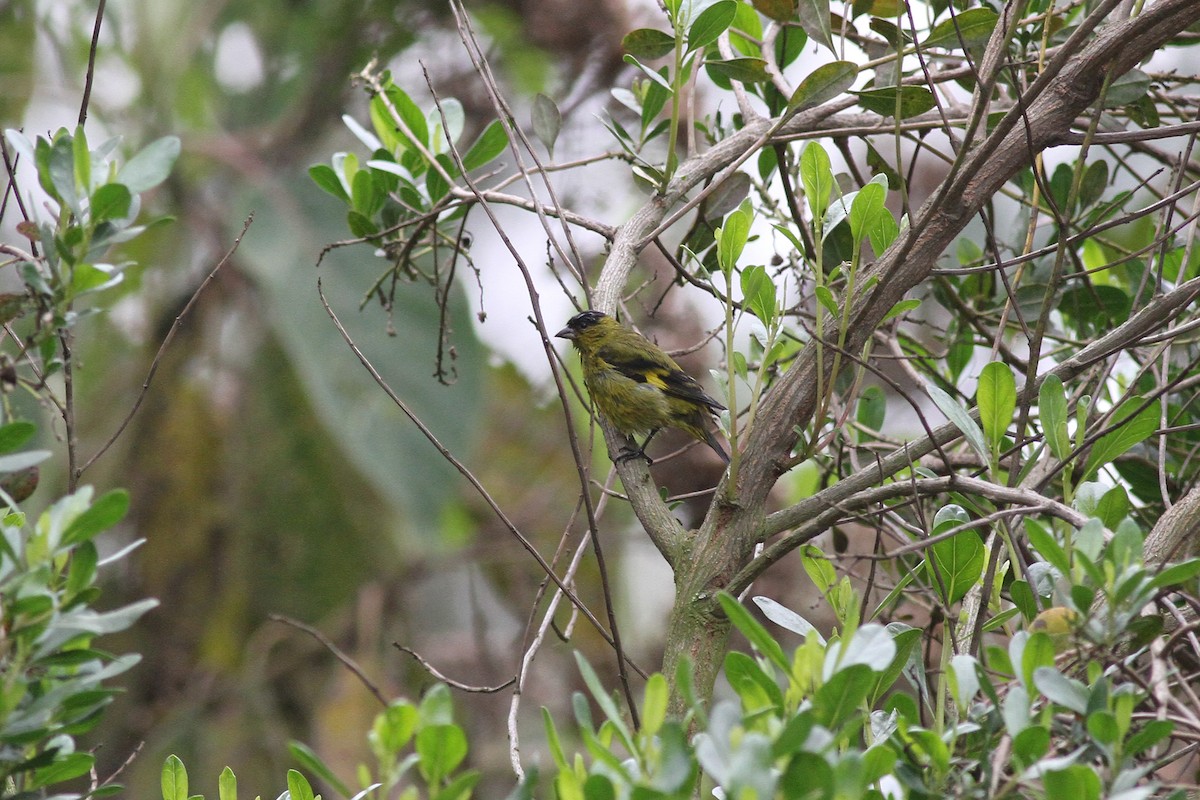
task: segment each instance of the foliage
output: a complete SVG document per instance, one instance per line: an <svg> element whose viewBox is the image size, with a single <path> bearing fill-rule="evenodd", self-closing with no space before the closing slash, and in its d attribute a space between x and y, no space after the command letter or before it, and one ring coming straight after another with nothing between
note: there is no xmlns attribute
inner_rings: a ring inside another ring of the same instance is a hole
<svg viewBox="0 0 1200 800"><path fill-rule="evenodd" d="M641 464L615 464L631 507L675 575L676 595L663 665L670 710L696 714L682 667L691 661L700 698L709 697L719 666L742 700L741 717L718 703L687 767L686 718L637 727L633 690L623 682L632 728L583 670L606 719L597 728L576 708L593 769L557 751L555 789L562 796L685 795L703 772L729 796L878 797L877 779L888 773L913 797L1152 793L1162 727L1134 721L1133 708L1169 713L1130 676L1155 662L1147 647L1178 643L1147 620L1187 624L1195 612L1162 593L1193 578L1195 546L1159 522L1165 510L1199 491L1193 378L1200 356L1187 307L1200 292L1194 219L1174 227L1174 200L1196 193L1168 152L1148 147L1139 129L1182 135L1185 119L1159 101L1178 96L1187 79L1143 70L1144 57L1169 45L1195 47L1186 31L1200 11L1174 0L1104 27L1107 4L1021 4L1021 10L930 2L919 16L900 3L853 3L833 17L828 2L666 2L661 26L627 34L624 59L636 74L604 122L633 181L651 195L637 212L609 228L555 197L551 176L573 165L548 165L503 104L475 143L460 141L456 102L439 96L423 107L385 71L361 75L371 96L370 125L345 120L372 156L339 153L309 175L347 207L349 230L388 260L389 281L424 273L434 287L468 257L460 230L476 208L503 234L494 206L509 205L536 213L547 236L553 274L570 300L640 322L636 310L692 304L720 309L721 369L712 370L731 412L721 420L734 458L697 530L683 530ZM789 659L726 600L794 552L839 620L827 643L805 622L806 643ZM532 132L552 155L564 122L549 96L532 103ZM567 226L598 232L606 238L605 266L590 277ZM814 537L858 526L875 534L871 553L816 547ZM672 272L670 281L635 281L642 252L655 246ZM730 619L759 647L762 665L725 651ZM819 477L773 513L785 475L803 467ZM1133 154L1173 170L1174 184L1148 179ZM549 339L538 290L528 296L543 342ZM604 523L591 515L590 485L581 478L581 499L596 537ZM707 91L729 104L706 116L696 110ZM915 432L889 420L904 405L919 422ZM506 149L520 167L511 176L491 163ZM663 682L648 683L644 705L658 709ZM518 179L531 188L532 202L504 192ZM903 672L917 695L888 694ZM479 64L484 49L464 32L466 50ZM1066 142L1073 148L1050 162L1045 148ZM560 379L560 401L571 419L571 393ZM1011 740L1012 762L988 759ZM879 647L869 664L845 657ZM1055 661L1055 648L1069 647L1075 661ZM527 283L534 271L510 248ZM799 58L812 43L824 63ZM930 619L923 631L900 621Z"/></svg>
<svg viewBox="0 0 1200 800"><path fill-rule="evenodd" d="M1170 689L1155 690L1136 679L1144 663L1164 657L1150 646L1162 628L1162 617L1146 614L1157 598L1182 599L1177 590L1195 586L1200 559L1189 559L1162 571L1147 567L1141 559L1141 532L1127 524L1107 543L1099 519L1092 518L1069 548L1041 529L1033 537L1038 558L1029 569L1046 577L1036 589L1013 595L1032 599L1031 606L1001 604L1031 620L1036 609L1057 601L1070 611L1068 627L1053 635L1035 626L989 642L980 658L944 651L941 669L930 672L921 653L922 631L907 624L859 620L861 599L846 578L837 582L825 562L813 561L808 570L836 599L840 623L827 638L799 615L766 597L754 598L769 619L804 639L790 653L733 597L721 594L721 607L755 652L729 651L723 668L734 698L718 701L710 710L689 692L689 710L680 718L668 713L668 682L660 672L649 676L641 699L641 726L634 726L585 658L576 657L589 696L576 692L572 704L582 751L571 752L549 710L542 709L552 766L544 786L536 769L525 776L513 795L601 800L617 797L690 799L702 786L719 797L808 798L815 800L883 800L887 798L1025 798L1075 796L1087 799L1187 796L1149 779L1176 729L1168 717ZM468 798L479 776L473 771L457 772L467 751L467 739L450 715L449 688L439 683L417 705L397 699L378 715L369 735L378 771L359 766L360 790L354 793L308 747L292 742L292 755L343 797ZM183 763L171 755L163 769L163 800L184 800L189 796ZM298 772L288 771L290 797L312 798L310 785ZM235 800L236 784L228 768L219 781L221 800ZM692 686L686 667L676 678L682 687ZM1172 664L1170 681L1181 680L1179 664Z"/></svg>
<svg viewBox="0 0 1200 800"><path fill-rule="evenodd" d="M16 158L36 165L39 185L50 200L50 219L24 222L19 229L33 244L31 251L14 262L29 294L21 303L11 303L5 318L11 320L28 311L37 312L30 338L41 358L40 373L45 378L64 366L57 337L74 326L89 312L76 310L73 305L83 297L119 285L132 262L104 263L105 254L115 245L127 242L145 232L148 226L135 224L141 212L140 194L165 181L181 149L179 138L169 136L152 143L120 165L117 154L120 138L111 138L91 150L82 125L72 133L62 128L51 138L39 137L33 142L19 131L9 129L5 134Z"/></svg>
<svg viewBox="0 0 1200 800"><path fill-rule="evenodd" d="M0 795L7 797L43 796L48 789L94 770L94 754L76 748L77 737L96 726L116 692L107 683L140 661L137 655L115 656L95 647L96 638L126 630L158 603L149 599L107 611L96 609L98 569L122 563L140 542L101 558L95 542L96 536L119 522L128 507L128 495L117 490L94 499L91 487L84 487L52 504L30 525L23 513L9 508L0 524L0 623L5 634L0 649ZM120 791L120 785L93 786L91 797L104 796ZM21 423L8 423L0 432L10 432Z"/></svg>
<svg viewBox="0 0 1200 800"><path fill-rule="evenodd" d="M21 280L24 294L4 294L4 416L9 420L0 427L3 516L0 527L0 794L5 797L80 796L63 792L60 785L92 773L90 796L111 795L122 787L97 777L95 754L77 747L77 739L97 725L116 692L108 681L139 663L139 655L115 656L96 647L97 638L127 630L158 602L148 598L109 610L97 609L99 568L122 563L144 540L140 539L103 558L95 538L121 521L129 507L129 494L117 489L94 499L92 487L75 487L79 476L72 376L75 362L73 342L80 321L101 308L94 296L120 283L132 262L106 263L111 248L140 236L147 226L136 224L141 210L140 194L165 180L180 150L178 138L160 138L121 164L117 156L118 138L91 149L82 126L31 140L17 130L6 130L5 162L33 164L43 196L33 193L23 198L13 172L9 172L15 203L34 207L15 228L28 242L23 248L6 242L0 248ZM30 525L19 505L37 489L40 464L52 455L48 450L21 450L37 432L37 425L18 418L12 393L19 388L56 409L66 431L70 493L53 503Z"/></svg>
<svg viewBox="0 0 1200 800"><path fill-rule="evenodd" d="M575 632L556 618L563 597L612 648L626 712L586 666L581 673L605 719L594 725L582 700L575 710L584 753L556 747L554 789L569 796L684 794L710 780L732 795L876 796L888 775L910 796L1143 795L1163 791L1200 714L1171 714L1161 691L1188 679L1194 564L1198 490L1195 303L1199 288L1191 149L1195 0L988 3L664 0L660 19L624 37L623 76L603 121L611 150L577 159L576 89L551 85L526 107L503 96L471 18L457 2L449 7L493 107L482 122L426 75L434 101L421 101L400 59L358 75L369 96L364 114L344 118L365 152L341 152L308 174L343 210L347 229L381 265L351 291L407 322L400 291L426 288L437 380L454 377L449 299L464 275L527 288L528 351L544 350L577 466L578 498L541 505L532 513L572 536L584 520L601 583L608 580L600 545L624 526L626 502L675 576L663 674L637 686L607 582L605 623L580 597L577 564L549 560L512 512L527 496L500 503L463 456L440 449L476 491L491 523L525 548L561 591L536 594L514 679L521 688L548 630ZM24 314L11 335L14 380L57 408L64 421L72 487L81 475L71 394L76 323L128 269L99 252L136 231L137 192L163 177L179 145L163 139L119 168L111 142L93 150L82 129L36 140L9 133L8 148L37 173L52 212L21 227L29 246L5 245L28 291L1 304ZM670 478L704 476L693 454L655 464L622 463L603 481L577 438L583 409L549 343L547 286L561 307L590 305L647 328L668 317L694 324L659 327L681 347L702 343L730 414L721 422L735 457L705 510L665 490ZM732 602L767 571L805 571L836 622L803 621L794 598L758 602L765 615L807 637L790 655ZM301 57L271 58L264 84L286 84L307 104L290 126L306 132L335 93L294 90L296 74L346 74L344 53L325 60L319 35ZM144 81L200 119L220 93L201 81L210 55L184 69L146 72ZM647 196L637 210L611 221L589 200L587 168L606 160ZM503 208L531 214L545 234L546 271L528 264ZM422 775L421 742L399 737L375 777ZM263 13L261 42L285 40L312 17ZM472 253L473 225L492 224L512 258ZM741 702L705 710L721 668ZM286 101L249 92L237 104L251 120ZM277 237L263 260L295 265L295 237ZM726 651L733 624L758 648L758 658ZM448 792L458 756L422 777ZM281 164L285 150L266 134L261 163ZM341 29L382 27L350 14L329 14ZM343 423L347 410L326 398L327 424ZM432 441L442 435L393 396ZM460 433L470 422L448 413L438 425ZM516 722L511 726L512 763L521 772ZM446 527L485 527L463 513ZM510 717L519 720L521 691L514 691ZM318 397L336 378L307 386ZM604 241L579 245L579 230ZM1160 65L1181 52L1178 70ZM325 374L324 354L308 370Z"/></svg>
<svg viewBox="0 0 1200 800"><path fill-rule="evenodd" d="M376 716L366 739L376 762L374 771L360 763L356 775L362 788L352 794L346 783L309 747L297 741L289 742L289 751L304 767L323 780L340 795L356 800L371 797L398 797L404 800L468 800L480 777L479 771L462 768L468 749L466 733L455 723L449 688L444 684L437 684L416 704L402 698L394 700ZM176 755L170 755L164 764L162 774L162 800L185 800L202 795L189 795L186 767ZM297 770L289 770L287 777L288 792L293 800L312 800L314 795L308 780ZM220 776L218 797L222 800L236 800L237 785L234 773L227 766Z"/></svg>

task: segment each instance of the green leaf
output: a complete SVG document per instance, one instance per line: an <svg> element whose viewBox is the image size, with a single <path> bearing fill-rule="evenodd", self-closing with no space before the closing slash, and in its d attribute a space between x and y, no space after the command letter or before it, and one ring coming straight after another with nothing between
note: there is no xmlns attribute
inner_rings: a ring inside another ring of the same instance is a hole
<svg viewBox="0 0 1200 800"><path fill-rule="evenodd" d="M1166 720L1155 720L1148 723L1138 731L1130 736L1126 741L1124 751L1126 755L1132 757L1158 744L1170 735L1174 729L1174 723Z"/></svg>
<svg viewBox="0 0 1200 800"><path fill-rule="evenodd" d="M294 759L299 762L301 766L318 776L342 795L348 797L352 792L345 783L341 781L329 766L310 748L302 742L292 740L287 743L287 748Z"/></svg>
<svg viewBox="0 0 1200 800"><path fill-rule="evenodd" d="M1012 422L1017 400L1015 381L1010 368L1002 362L993 362L986 365L981 372L977 393L977 401L980 412L980 419L987 442L991 445L993 452L998 453L1003 441L1008 425Z"/></svg>
<svg viewBox="0 0 1200 800"><path fill-rule="evenodd" d="M219 800L236 800L237 796L237 782L236 777L230 767L226 766L222 771L219 776L218 784Z"/></svg>
<svg viewBox="0 0 1200 800"><path fill-rule="evenodd" d="M781 647L763 626L733 597L727 593L721 591L718 595L718 600L723 610L732 623L747 639L753 646L777 667L786 673L790 672L790 663L784 654Z"/></svg>
<svg viewBox="0 0 1200 800"><path fill-rule="evenodd" d="M1110 746L1116 743L1120 736L1119 726L1114 715L1109 711L1102 709L1088 713L1086 724L1089 734L1102 744Z"/></svg>
<svg viewBox="0 0 1200 800"><path fill-rule="evenodd" d="M426 175L426 190L432 202L436 203L448 194L450 190L450 185L440 171L431 168ZM458 171L446 154L440 154L436 158L448 174L453 175Z"/></svg>
<svg viewBox="0 0 1200 800"><path fill-rule="evenodd" d="M727 275L731 273L741 255L749 235L750 225L750 219L748 215L739 209L731 213L726 219L724 224L718 231L718 261L721 268Z"/></svg>
<svg viewBox="0 0 1200 800"><path fill-rule="evenodd" d="M1025 525L1026 535L1030 543L1042 558L1064 575L1070 574L1070 562L1065 552L1061 546L1047 530L1031 519L1025 519Z"/></svg>
<svg viewBox="0 0 1200 800"><path fill-rule="evenodd" d="M784 26L776 38L775 49L776 63L781 70L791 65L803 53L808 41L808 37L805 31L801 28L790 26ZM778 1L794 8L796 0L778 0ZM766 0L766 2L774 2L777 0ZM768 12L766 16L772 16Z"/></svg>
<svg viewBox="0 0 1200 800"><path fill-rule="evenodd" d="M641 719L643 732L649 736L656 736L665 721L669 696L669 690L665 676L660 673L653 673L647 681L644 691L644 696Z"/></svg>
<svg viewBox="0 0 1200 800"><path fill-rule="evenodd" d="M124 184L131 193L139 193L155 187L167 178L181 150L181 143L179 137L169 136L158 139L145 147L130 159L118 172L116 182Z"/></svg>
<svg viewBox="0 0 1200 800"><path fill-rule="evenodd" d="M481 777L480 773L472 770L464 772L455 777L442 790L430 793L430 800L467 800Z"/></svg>
<svg viewBox="0 0 1200 800"><path fill-rule="evenodd" d="M1098 800L1101 792L1100 778L1092 767L1079 764L1071 764L1062 769L1046 769L1041 772L1041 777L1045 790L1045 796L1049 798L1071 798L1075 800Z"/></svg>
<svg viewBox="0 0 1200 800"><path fill-rule="evenodd" d="M1045 756L1049 749L1050 735L1048 729L1042 726L1031 726L1023 729L1013 737L1013 751L1020 764L1028 766Z"/></svg>
<svg viewBox="0 0 1200 800"><path fill-rule="evenodd" d="M492 161L505 151L508 145L508 138L503 125L499 120L493 120L481 134L463 157L463 164L466 171L470 172Z"/></svg>
<svg viewBox="0 0 1200 800"><path fill-rule="evenodd" d="M994 11L986 8L974 8L954 14L934 27L923 43L923 47L936 47L950 49L969 49L986 44L990 38L997 25L999 17Z"/></svg>
<svg viewBox="0 0 1200 800"><path fill-rule="evenodd" d="M551 156L553 156L554 146L561 129L561 113L555 102L549 97L543 93L539 92L534 97L531 115L534 132L537 137L547 149Z"/></svg>
<svg viewBox="0 0 1200 800"><path fill-rule="evenodd" d="M1038 608L1036 597L1026 581L1018 579L1013 581L1009 588L1010 596L1014 604L1027 622L1032 620L1037 616Z"/></svg>
<svg viewBox="0 0 1200 800"><path fill-rule="evenodd" d="M36 785L44 787L70 780L86 774L91 770L95 762L94 756L88 753L80 752L76 752L63 755L57 755L51 764L37 769L35 781Z"/></svg>
<svg viewBox="0 0 1200 800"><path fill-rule="evenodd" d="M122 219L129 214L133 196L125 185L117 183L110 183L98 188L90 199L90 212L92 225L105 221Z"/></svg>
<svg viewBox="0 0 1200 800"><path fill-rule="evenodd" d="M604 774L594 773L587 776L584 781L581 800L616 800L616 793L611 779Z"/></svg>
<svg viewBox="0 0 1200 800"><path fill-rule="evenodd" d="M833 40L829 0L799 0L797 7L797 15L802 27L810 39L823 45L831 51L837 52Z"/></svg>
<svg viewBox="0 0 1200 800"><path fill-rule="evenodd" d="M838 730L864 703L874 684L874 674L870 667L865 664L854 664L837 671L816 693L813 699L813 707L819 723L831 730Z"/></svg>
<svg viewBox="0 0 1200 800"><path fill-rule="evenodd" d="M1050 374L1045 377L1039 389L1039 414L1044 436L1053 455L1061 461L1071 453L1071 444L1067 429L1068 409L1066 395L1061 379L1056 375Z"/></svg>
<svg viewBox="0 0 1200 800"><path fill-rule="evenodd" d="M63 128L50 144L44 139L38 138L37 151L40 177L43 187L52 197L59 198L77 215L80 211L79 195L76 189L72 140Z"/></svg>
<svg viewBox="0 0 1200 800"><path fill-rule="evenodd" d="M844 61L834 61L820 66L800 81L788 102L788 109L794 112L820 105L841 95L850 88L858 74L858 67L854 62Z"/></svg>
<svg viewBox="0 0 1200 800"><path fill-rule="evenodd" d="M370 170L361 170L356 172L351 182L353 207L359 214L369 219L381 210L386 201L386 195L372 178Z"/></svg>
<svg viewBox="0 0 1200 800"><path fill-rule="evenodd" d="M1104 104L1106 108L1111 108L1135 103L1147 95L1150 89L1152 82L1149 76L1140 69L1134 68L1124 74L1111 83L1104 97Z"/></svg>
<svg viewBox="0 0 1200 800"><path fill-rule="evenodd" d="M122 276L119 271L115 271L111 265L91 264L82 262L75 265L70 284L72 296L79 296L91 292L112 287L121 282Z"/></svg>
<svg viewBox="0 0 1200 800"><path fill-rule="evenodd" d="M740 274L741 289L744 301L754 315L768 326L772 325L778 313L778 305L775 287L765 268L758 265L753 265L742 270Z"/></svg>
<svg viewBox="0 0 1200 800"><path fill-rule="evenodd" d="M701 12L689 28L686 41L688 51L704 48L716 40L733 22L737 9L737 4L731 0L719 0Z"/></svg>
<svg viewBox="0 0 1200 800"><path fill-rule="evenodd" d="M1132 297L1118 287L1099 284L1088 286L1078 286L1065 290L1062 294L1059 303L1059 309L1067 322L1080 332L1088 333L1104 331L1128 319L1132 308Z"/></svg>
<svg viewBox="0 0 1200 800"><path fill-rule="evenodd" d="M577 650L574 654L578 669L594 699L597 704L604 713L607 721L611 723L621 736L624 741L628 742L630 738L629 732L624 723L620 711L605 687L589 663Z"/></svg>
<svg viewBox="0 0 1200 800"><path fill-rule="evenodd" d="M37 431L37 427L30 422L17 420L0 426L0 453L12 452L30 440Z"/></svg>
<svg viewBox="0 0 1200 800"><path fill-rule="evenodd" d="M1136 445L1146 440L1158 428L1159 410L1154 403L1146 404L1146 407L1138 411L1145 401L1139 396L1133 396L1120 405L1111 416L1105 428L1116 426L1116 428L1103 436L1093 445L1081 480L1089 480L1104 465L1109 463Z"/></svg>
<svg viewBox="0 0 1200 800"><path fill-rule="evenodd" d="M1168 566L1155 575L1151 582L1151 586L1156 589L1160 589L1188 582L1200 574L1200 559L1192 559Z"/></svg>
<svg viewBox="0 0 1200 800"><path fill-rule="evenodd" d="M437 784L450 775L461 763L467 754L468 746L466 736L456 724L426 726L416 733L415 747L419 760L418 764L422 775L429 784Z"/></svg>
<svg viewBox="0 0 1200 800"><path fill-rule="evenodd" d="M1080 208L1087 208L1097 202L1102 196L1108 184L1109 174L1108 161L1098 160L1088 165L1085 171L1080 184L1078 200Z"/></svg>
<svg viewBox="0 0 1200 800"><path fill-rule="evenodd" d="M854 93L858 97L859 105L866 109L888 117L899 119L907 119L921 114L935 107L936 100L932 92L921 86L904 86L862 90Z"/></svg>
<svg viewBox="0 0 1200 800"><path fill-rule="evenodd" d="M886 395L878 385L870 385L864 389L859 398L856 413L856 419L858 423L872 431L882 431L887 406ZM862 434L862 439L867 440L873 438L868 434Z"/></svg>
<svg viewBox="0 0 1200 800"><path fill-rule="evenodd" d="M1103 523L1105 527L1115 530L1123 519L1128 515L1131 505L1128 494L1123 486L1118 485L1104 493L1095 507L1094 513Z"/></svg>
<svg viewBox="0 0 1200 800"><path fill-rule="evenodd" d="M453 723L453 708L452 699L449 689L445 684L440 683L434 685L422 698L417 710L418 716L417 728L433 725L449 725ZM394 702L392 708L402 708L404 703Z"/></svg>
<svg viewBox="0 0 1200 800"><path fill-rule="evenodd" d="M370 105L371 118L376 132L384 143L394 150L398 147L402 149L409 149L413 147L410 136L426 148L430 145L430 134L426 116L406 92L396 85L389 85L386 90L386 97L394 109L404 127L410 132L406 135L380 96L373 98Z"/></svg>
<svg viewBox="0 0 1200 800"><path fill-rule="evenodd" d="M961 406L946 392L933 384L927 384L925 389L935 404L942 412L964 435L968 442L985 461L990 460L990 454L983 432L965 409Z"/></svg>
<svg viewBox="0 0 1200 800"><path fill-rule="evenodd" d="M384 752L394 753L406 746L411 739L418 724L420 715L416 707L404 698L393 701L383 712L376 715L372 725L370 736Z"/></svg>
<svg viewBox="0 0 1200 800"><path fill-rule="evenodd" d="M757 83L769 81L770 75L766 69L766 61L760 58L744 57L737 58L705 61L705 66L710 74L730 80L734 80L744 83Z"/></svg>
<svg viewBox="0 0 1200 800"><path fill-rule="evenodd" d="M287 785L290 796L290 800L315 800L314 794L311 786L306 778L299 771L290 768L287 773Z"/></svg>
<svg viewBox="0 0 1200 800"><path fill-rule="evenodd" d="M814 288L815 295L818 301L833 317L838 317L840 310L831 290L826 285L820 285Z"/></svg>
<svg viewBox="0 0 1200 800"><path fill-rule="evenodd" d="M872 250L877 255L882 255L895 240L899 233L899 227L889 210L884 209L882 213L876 215L872 224L867 227L867 234ZM886 182L888 178L884 175L877 175L873 182L880 180ZM878 276L872 276L876 281ZM867 286L871 285L869 280Z"/></svg>
<svg viewBox="0 0 1200 800"><path fill-rule="evenodd" d="M670 83L666 75L665 71L658 71L642 63L637 59L631 55L626 54L623 58L625 62L636 68L644 74L647 78L663 87L668 93L673 92L673 88Z"/></svg>
<svg viewBox="0 0 1200 800"><path fill-rule="evenodd" d="M346 203L350 203L349 196L333 168L324 164L318 164L309 168L310 178L323 190Z"/></svg>
<svg viewBox="0 0 1200 800"><path fill-rule="evenodd" d="M75 189L85 195L90 194L92 187L92 178L91 157L85 132L83 125L78 125L72 139Z"/></svg>
<svg viewBox="0 0 1200 800"><path fill-rule="evenodd" d="M881 324L889 320L903 315L921 305L921 300L913 298L899 300L885 315L881 321Z"/></svg>
<svg viewBox="0 0 1200 800"><path fill-rule="evenodd" d="M869 182L854 194L850 207L849 222L856 247L861 245L866 235L866 231L875 225L878 215L888 213L884 206L886 198L886 190L879 183Z"/></svg>
<svg viewBox="0 0 1200 800"><path fill-rule="evenodd" d="M128 511L130 499L128 492L118 488L107 493L94 502L88 509L74 519L63 534L62 544L72 544L87 540L99 533L112 527L122 520Z"/></svg>
<svg viewBox="0 0 1200 800"><path fill-rule="evenodd" d="M818 142L814 141L807 144L803 149L800 160L800 173L805 195L815 223L818 227L828 208L834 184L830 160L823 146Z"/></svg>
<svg viewBox="0 0 1200 800"><path fill-rule="evenodd" d="M951 538L937 542L931 546L932 556L931 562L936 568L940 581L934 583L935 587L944 587L946 595L943 599L948 605L957 602L980 580L985 564L985 548L978 535L971 531L963 531Z"/></svg>
<svg viewBox="0 0 1200 800"><path fill-rule="evenodd" d="M188 800L188 776L182 761L172 753L165 761L161 776L161 788L163 800Z"/></svg>
<svg viewBox="0 0 1200 800"><path fill-rule="evenodd" d="M752 186L751 178L746 173L738 171L732 174L718 186L706 200L703 205L704 220L716 220L721 219L738 207L747 197Z"/></svg>
<svg viewBox="0 0 1200 800"><path fill-rule="evenodd" d="M1086 686L1077 680L1066 677L1056 669L1050 666L1039 666L1033 672L1033 683L1045 697L1055 703L1069 710L1082 715L1086 715L1088 708L1088 692Z"/></svg>
<svg viewBox="0 0 1200 800"><path fill-rule="evenodd" d="M350 231L355 237L364 238L369 238L378 234L378 227L367 217L356 211L352 210L347 213L347 225Z"/></svg>
<svg viewBox="0 0 1200 800"><path fill-rule="evenodd" d="M623 50L639 59L651 60L661 58L671 53L675 46L675 38L669 34L659 30L646 28L636 29L625 35L622 41Z"/></svg>
<svg viewBox="0 0 1200 800"><path fill-rule="evenodd" d="M773 677L768 675L754 658L740 651L730 650L724 660L724 673L730 686L738 696L744 709L750 713L781 707L783 701L782 694Z"/></svg>
<svg viewBox="0 0 1200 800"><path fill-rule="evenodd" d="M808 544L801 547L801 558L803 568L816 587L823 595L828 593L830 589L836 582L837 578L835 569L829 560L819 548L814 545Z"/></svg>
<svg viewBox="0 0 1200 800"><path fill-rule="evenodd" d="M72 550L66 588L69 596L74 596L90 587L95 577L99 558L97 550L93 542L84 542Z"/></svg>
<svg viewBox="0 0 1200 800"><path fill-rule="evenodd" d="M644 130L649 130L651 125L661 112L672 95L672 91L659 82L650 82L647 86L642 104L641 115L641 122ZM665 130L666 119L647 134L647 141L656 137L659 131ZM663 76L665 82L667 71L665 67L658 72Z"/></svg>
<svg viewBox="0 0 1200 800"><path fill-rule="evenodd" d="M790 20L795 13L796 7L796 0L752 0L753 8L765 16L778 22L785 22ZM786 27L781 30L780 36L787 34L791 29Z"/></svg>
<svg viewBox="0 0 1200 800"><path fill-rule="evenodd" d="M1040 631L1029 634L1021 655L1021 672L1019 676L1024 686L1033 689L1035 672L1040 669L1053 667L1055 656L1055 647L1053 641L1049 635Z"/></svg>

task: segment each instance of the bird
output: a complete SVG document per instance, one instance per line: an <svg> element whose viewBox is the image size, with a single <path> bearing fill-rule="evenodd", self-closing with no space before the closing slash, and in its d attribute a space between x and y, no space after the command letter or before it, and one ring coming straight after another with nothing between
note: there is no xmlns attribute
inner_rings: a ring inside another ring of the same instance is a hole
<svg viewBox="0 0 1200 800"><path fill-rule="evenodd" d="M729 465L730 458L708 427L711 416L727 408L714 399L663 350L638 333L624 326L602 311L587 310L572 317L554 336L569 340L580 355L584 382L598 410L613 427L628 436L647 435L641 446L624 451L617 460L640 457L653 464L644 451L654 435L664 427L673 427L708 445Z"/></svg>

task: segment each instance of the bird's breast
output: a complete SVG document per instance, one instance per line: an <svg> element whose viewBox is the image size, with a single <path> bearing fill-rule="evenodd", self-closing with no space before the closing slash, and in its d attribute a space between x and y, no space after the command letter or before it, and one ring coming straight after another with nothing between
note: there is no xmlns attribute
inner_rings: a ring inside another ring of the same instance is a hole
<svg viewBox="0 0 1200 800"><path fill-rule="evenodd" d="M670 411L666 397L661 390L651 383L636 381L610 368L598 370L585 377L585 383L601 414L616 428L627 434L645 433L668 424Z"/></svg>

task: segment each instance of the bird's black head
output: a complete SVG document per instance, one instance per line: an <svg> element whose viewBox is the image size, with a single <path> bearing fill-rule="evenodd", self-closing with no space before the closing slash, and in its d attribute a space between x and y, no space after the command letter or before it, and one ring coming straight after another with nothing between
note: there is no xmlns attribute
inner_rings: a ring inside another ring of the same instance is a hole
<svg viewBox="0 0 1200 800"><path fill-rule="evenodd" d="M569 320L564 328L555 334L556 337L571 340L575 339L583 332L609 319L608 315L594 310L588 310L576 315Z"/></svg>

